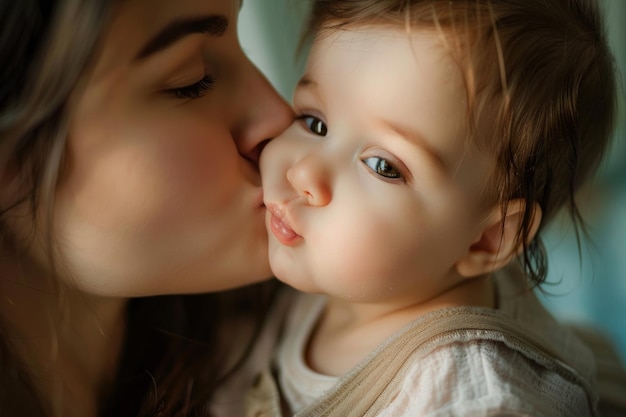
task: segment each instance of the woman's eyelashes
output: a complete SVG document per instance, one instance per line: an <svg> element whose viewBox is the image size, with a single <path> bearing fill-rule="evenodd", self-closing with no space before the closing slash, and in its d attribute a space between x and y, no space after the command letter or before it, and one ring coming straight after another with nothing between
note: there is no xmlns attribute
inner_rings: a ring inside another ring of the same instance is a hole
<svg viewBox="0 0 626 417"><path fill-rule="evenodd" d="M174 88L166 90L167 93L172 95L177 98L182 99L197 99L203 97L208 91L212 90L215 84L215 78L211 75L204 75L200 80L190 85L182 87Z"/></svg>
<svg viewBox="0 0 626 417"><path fill-rule="evenodd" d="M303 123L307 130L316 135L324 137L327 133L327 126L322 120L317 117L310 115L305 115L297 116L297 119Z"/></svg>

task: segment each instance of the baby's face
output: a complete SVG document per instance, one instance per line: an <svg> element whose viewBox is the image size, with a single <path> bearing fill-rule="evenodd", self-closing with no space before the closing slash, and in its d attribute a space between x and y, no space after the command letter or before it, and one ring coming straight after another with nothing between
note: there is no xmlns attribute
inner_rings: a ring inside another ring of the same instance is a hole
<svg viewBox="0 0 626 417"><path fill-rule="evenodd" d="M267 145L261 156L261 169L267 213L270 264L277 277L302 291L325 293L354 302L407 301L412 302L429 299L460 281L454 265L480 235L480 225L488 213L482 192L492 163L466 139L466 96L460 72L441 44L436 33L421 31L408 34L401 30L370 27L332 33L319 39L312 48L306 73L295 90L294 107L298 118L287 131Z"/></svg>

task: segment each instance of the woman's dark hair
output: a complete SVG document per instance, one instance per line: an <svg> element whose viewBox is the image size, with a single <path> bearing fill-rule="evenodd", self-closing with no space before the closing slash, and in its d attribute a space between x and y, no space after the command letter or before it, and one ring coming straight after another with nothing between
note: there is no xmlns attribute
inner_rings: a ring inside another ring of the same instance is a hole
<svg viewBox="0 0 626 417"><path fill-rule="evenodd" d="M209 402L216 389L237 369L252 347L267 311L280 284L271 281L239 289L212 294L181 296L167 296L132 300L129 313L129 324L127 330L127 348L113 392L104 403L106 407L100 417L166 416L171 417L205 417L210 415ZM233 352L240 352L237 358L233 358Z"/></svg>
<svg viewBox="0 0 626 417"><path fill-rule="evenodd" d="M25 194L8 206L0 208L0 234L3 244L9 239L4 226L4 218L11 209L19 204L30 204L31 208L37 207L42 195L51 196L56 176L47 174L53 167L60 165L59 150L64 147L68 100L90 59L91 51L95 49L108 4L107 0L79 1L52 1L34 0L12 1L2 0L0 4L0 117L0 177L4 176L10 167L19 171L24 182ZM28 358L21 357L11 343L13 334L9 318L0 316L0 409L3 415L28 417L54 415L49 399L37 392L27 365ZM37 224L36 210L32 210L33 224ZM76 25L71 21L77 16L81 18Z"/></svg>

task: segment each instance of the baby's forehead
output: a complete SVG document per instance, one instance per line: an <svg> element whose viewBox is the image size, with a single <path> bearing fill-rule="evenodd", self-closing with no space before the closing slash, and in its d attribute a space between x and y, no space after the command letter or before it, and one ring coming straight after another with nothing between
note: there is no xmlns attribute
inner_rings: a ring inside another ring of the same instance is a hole
<svg viewBox="0 0 626 417"><path fill-rule="evenodd" d="M398 27L384 26L346 27L340 30L329 31L317 39L311 51L306 72L296 91L306 97L296 104L306 107L310 104L309 98L313 97L321 103L331 130L337 126L337 120L344 124L348 120L359 120L365 129L373 126L375 130L392 131L418 145L451 175L461 175L468 166L467 162L476 150L471 139L471 130L467 124L467 91L462 72L434 29L407 33Z"/></svg>
<svg viewBox="0 0 626 417"><path fill-rule="evenodd" d="M458 79L460 67L458 60L436 30L431 29L417 30L408 32L400 26L394 25L368 25L358 26L354 25L349 27L340 29L326 29L313 42L307 63L307 70L310 71L321 63L328 66L328 62L341 61L356 55L362 59L368 54L376 54L381 57L401 53L407 66L417 66L422 71L436 66L439 76L453 82ZM387 67L390 73L397 71L398 67L391 67L384 62L378 64ZM369 66L377 63L368 62Z"/></svg>
<svg viewBox="0 0 626 417"><path fill-rule="evenodd" d="M401 77L406 89L415 91L415 95L424 97L425 93L433 94L431 99L434 103L443 95L453 95L457 98L452 105L456 114L489 119L497 110L499 97L490 93L493 88L489 85L497 82L498 77L487 77L471 66L470 59L462 58L468 51L461 52L459 45L451 46L436 28L419 29L408 31L403 26L388 24L368 25L352 25L338 29L327 29L313 42L304 79L320 82L317 76L324 71L334 76L357 77L372 67L378 66L382 68L379 79L373 79L371 85L363 85L364 98L376 97L376 84L383 84L395 77ZM482 123L479 128L486 129L482 137L489 136L489 123ZM422 88L424 84L436 85L436 89L427 90ZM356 57L351 65L345 63L352 57ZM368 54L377 58L367 60ZM429 110L431 112L437 107L433 104ZM316 77L309 77L312 73ZM397 59L398 54L402 59Z"/></svg>

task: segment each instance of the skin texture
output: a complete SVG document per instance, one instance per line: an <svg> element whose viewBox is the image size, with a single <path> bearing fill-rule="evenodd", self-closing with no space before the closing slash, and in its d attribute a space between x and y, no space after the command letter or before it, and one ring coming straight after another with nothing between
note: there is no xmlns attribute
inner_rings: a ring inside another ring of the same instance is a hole
<svg viewBox="0 0 626 417"><path fill-rule="evenodd" d="M497 206L485 193L484 179L493 167L491 160L466 139L464 88L459 70L440 43L436 33L418 31L408 34L401 30L369 27L326 33L316 40L309 58L308 67L294 94L294 107L298 118L286 132L265 147L260 160L267 211L266 225L270 233L269 253L272 270L279 279L303 291L331 295L328 308L311 343L309 359L314 370L340 376L387 336L420 314L448 305L493 305L491 285L483 277L493 264L479 262L489 250L487 233L491 225L499 223Z"/></svg>
<svg viewBox="0 0 626 417"><path fill-rule="evenodd" d="M49 261L43 229L32 224L29 204L21 204L4 214L4 226L17 245L4 243L0 252L1 290L0 314L10 320L15 336L11 339L33 373L36 386L66 416L95 416L99 405L97 395L112 383L124 338L127 297L217 291L260 281L270 276L258 157L261 145L284 130L292 120L291 110L242 52L237 39L237 17L241 2L228 0L135 0L121 3L104 37L101 51L72 100L75 105L70 116L70 131L55 197L53 230L58 258L54 271ZM148 42L167 25L183 18L218 15L230 23L217 34L190 34L153 53L137 58ZM24 191L3 186L2 201L15 201ZM197 83L210 87L198 94ZM49 207L42 206L38 208L44 214Z"/></svg>

